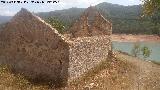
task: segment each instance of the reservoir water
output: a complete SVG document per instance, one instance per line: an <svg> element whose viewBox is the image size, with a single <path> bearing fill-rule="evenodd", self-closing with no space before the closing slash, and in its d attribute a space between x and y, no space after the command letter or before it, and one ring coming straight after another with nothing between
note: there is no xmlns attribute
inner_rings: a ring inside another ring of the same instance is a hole
<svg viewBox="0 0 160 90"><path fill-rule="evenodd" d="M155 61L160 62L160 42L138 42L141 47L146 46L151 50L151 54L150 57L146 58L147 60L151 60ZM135 44L135 42L112 42L113 48L114 50L118 50L129 53L130 55L131 53L131 51ZM141 58L143 58L143 56L138 56Z"/></svg>

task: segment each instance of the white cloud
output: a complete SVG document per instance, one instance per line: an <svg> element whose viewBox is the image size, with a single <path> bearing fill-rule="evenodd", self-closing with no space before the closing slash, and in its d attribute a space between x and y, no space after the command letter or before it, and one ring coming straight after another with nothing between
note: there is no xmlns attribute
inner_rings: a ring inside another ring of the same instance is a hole
<svg viewBox="0 0 160 90"><path fill-rule="evenodd" d="M68 4L68 3L73 5L76 6L76 5L79 6L83 7L83 6L87 7L85 6L95 5L101 2L107 1L105 0L64 0L62 1L62 0L59 2L64 2L64 3Z"/></svg>
<svg viewBox="0 0 160 90"><path fill-rule="evenodd" d="M6 6L0 6L0 15L5 16L11 16L15 14L17 12L13 11L10 11L8 7Z"/></svg>
<svg viewBox="0 0 160 90"><path fill-rule="evenodd" d="M130 0L128 1L134 2L136 0Z"/></svg>

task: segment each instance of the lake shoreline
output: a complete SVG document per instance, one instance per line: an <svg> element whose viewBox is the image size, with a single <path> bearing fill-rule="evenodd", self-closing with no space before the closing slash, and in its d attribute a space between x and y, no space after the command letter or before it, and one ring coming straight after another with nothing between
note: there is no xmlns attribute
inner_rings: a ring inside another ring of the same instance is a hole
<svg viewBox="0 0 160 90"><path fill-rule="evenodd" d="M160 50L160 42L153 42L149 41L147 42L139 42L137 43L141 46L139 47L144 47L145 46L149 48L150 51L151 49L151 53L149 57L145 59L147 60L160 62L160 54L159 56ZM112 43L113 47L112 45L113 49L113 50L118 51L120 51L128 53L130 55L132 55L132 50L135 44L135 42L125 42L113 41ZM142 55L137 56L143 59L143 55Z"/></svg>
<svg viewBox="0 0 160 90"><path fill-rule="evenodd" d="M113 41L122 42L160 42L160 37L157 35L139 35L125 34L113 34L111 37Z"/></svg>

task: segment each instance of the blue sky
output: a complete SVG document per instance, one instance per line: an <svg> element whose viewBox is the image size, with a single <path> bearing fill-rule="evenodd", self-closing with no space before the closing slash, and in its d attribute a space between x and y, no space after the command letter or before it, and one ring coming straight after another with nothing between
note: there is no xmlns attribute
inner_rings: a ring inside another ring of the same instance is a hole
<svg viewBox="0 0 160 90"><path fill-rule="evenodd" d="M72 7L83 8L89 7L91 5L96 5L103 2L107 2L115 4L126 5L124 6L132 5L136 5L141 4L141 1L139 0L59 0L59 3L55 3L49 4L46 3L42 4L31 4L33 3L25 4L6 4L0 3L0 15L7 16L12 16L16 13L23 7L27 9L32 12L46 12L50 11L59 10L70 8ZM5 0L6 1L16 1L14 0ZM35 0L33 1L37 1L39 0ZM42 1L46 1L48 0L44 0ZM5 1L3 0L1 0L0 1ZM20 0L23 1L25 0ZM27 0L30 1L32 0Z"/></svg>

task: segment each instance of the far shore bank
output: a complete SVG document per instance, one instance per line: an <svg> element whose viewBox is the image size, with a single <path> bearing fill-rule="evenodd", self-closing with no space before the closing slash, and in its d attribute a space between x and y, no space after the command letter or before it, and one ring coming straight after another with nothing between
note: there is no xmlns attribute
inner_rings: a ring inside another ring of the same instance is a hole
<svg viewBox="0 0 160 90"><path fill-rule="evenodd" d="M113 41L124 42L160 42L160 37L157 35L139 35L125 34L114 34L112 35L112 39Z"/></svg>

